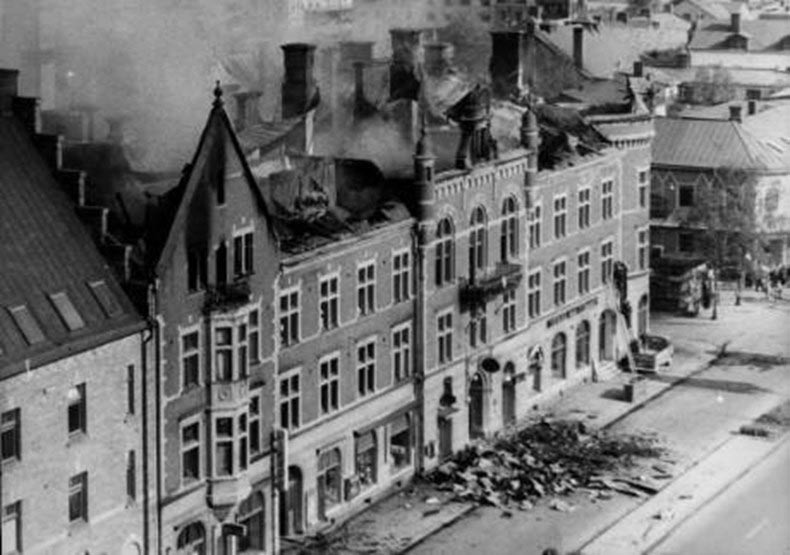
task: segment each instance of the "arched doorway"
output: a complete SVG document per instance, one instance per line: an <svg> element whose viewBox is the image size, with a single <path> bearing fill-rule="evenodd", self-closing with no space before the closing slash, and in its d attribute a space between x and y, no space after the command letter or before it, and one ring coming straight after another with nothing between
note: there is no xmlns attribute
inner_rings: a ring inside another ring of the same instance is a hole
<svg viewBox="0 0 790 555"><path fill-rule="evenodd" d="M551 363L551 371L553 377L562 379L566 378L567 346L567 339L565 333L557 333L552 340Z"/></svg>
<svg viewBox="0 0 790 555"><path fill-rule="evenodd" d="M469 407L469 434L470 438L476 438L484 436L483 424L484 408L483 402L484 398L484 385L483 378L479 373L475 373L471 379L469 390L469 396L470 400Z"/></svg>
<svg viewBox="0 0 790 555"><path fill-rule="evenodd" d="M291 536L303 533L303 508L302 504L303 496L303 481L301 469L295 466L288 467L288 488L284 495L280 497L280 533L284 536Z"/></svg>
<svg viewBox="0 0 790 555"><path fill-rule="evenodd" d="M540 392L542 388L542 374L544 355L542 347L538 346L531 349L528 356L528 367L532 377L532 389L536 392Z"/></svg>
<svg viewBox="0 0 790 555"><path fill-rule="evenodd" d="M576 332L576 368L583 368L590 365L590 342L591 328L590 323L586 320L582 320L578 326Z"/></svg>
<svg viewBox="0 0 790 555"><path fill-rule="evenodd" d="M638 304L637 319L637 332L639 337L640 337L648 332L649 304L648 297L645 293L640 299Z"/></svg>
<svg viewBox="0 0 790 555"><path fill-rule="evenodd" d="M440 460L444 460L452 456L453 452L452 439L453 432L452 419L448 416L438 416L438 447Z"/></svg>
<svg viewBox="0 0 790 555"><path fill-rule="evenodd" d="M204 555L207 553L206 544L206 538L205 529L202 523L198 522L193 522L182 529L178 536L177 543L177 548L179 553L184 553L192 555Z"/></svg>
<svg viewBox="0 0 790 555"><path fill-rule="evenodd" d="M599 360L604 361L612 361L615 357L614 346L615 342L616 320L616 314L610 309L606 309L601 315L599 321Z"/></svg>
<svg viewBox="0 0 790 555"><path fill-rule="evenodd" d="M516 420L516 405L515 366L511 361L505 364L503 373L502 396L503 418L503 425L508 426L514 424Z"/></svg>

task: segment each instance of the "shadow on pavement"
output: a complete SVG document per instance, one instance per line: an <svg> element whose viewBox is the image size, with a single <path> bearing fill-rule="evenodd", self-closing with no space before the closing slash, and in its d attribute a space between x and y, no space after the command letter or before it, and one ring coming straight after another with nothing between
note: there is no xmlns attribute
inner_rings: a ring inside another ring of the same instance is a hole
<svg viewBox="0 0 790 555"><path fill-rule="evenodd" d="M763 371L771 370L774 366L786 365L790 364L790 357L781 356L741 351L726 351L711 363L715 366L754 366Z"/></svg>
<svg viewBox="0 0 790 555"><path fill-rule="evenodd" d="M733 393L752 394L769 392L770 390L761 387L748 382L700 378L693 378L681 379L672 376L656 375L648 375L645 379L669 383L683 382L676 384L682 386L713 390L724 391Z"/></svg>

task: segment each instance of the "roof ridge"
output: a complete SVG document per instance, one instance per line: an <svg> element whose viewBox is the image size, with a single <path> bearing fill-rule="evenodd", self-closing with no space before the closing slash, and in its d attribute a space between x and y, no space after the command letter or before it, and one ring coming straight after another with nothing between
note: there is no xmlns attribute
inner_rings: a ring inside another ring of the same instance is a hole
<svg viewBox="0 0 790 555"><path fill-rule="evenodd" d="M745 130L739 122L730 121L736 134L740 140L747 155L750 161L761 169L767 169L768 167L767 163L761 163L757 157L753 153L751 148L755 147L761 150L761 146L758 140ZM751 143L747 140L747 136L751 139Z"/></svg>

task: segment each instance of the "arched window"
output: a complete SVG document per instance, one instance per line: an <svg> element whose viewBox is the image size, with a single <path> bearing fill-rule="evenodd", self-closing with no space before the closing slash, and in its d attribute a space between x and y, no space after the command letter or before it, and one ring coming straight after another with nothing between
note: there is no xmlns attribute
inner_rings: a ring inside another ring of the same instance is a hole
<svg viewBox="0 0 790 555"><path fill-rule="evenodd" d="M437 286L442 286L452 281L454 277L454 231L452 221L448 218L444 218L439 222L436 237L435 281Z"/></svg>
<svg viewBox="0 0 790 555"><path fill-rule="evenodd" d="M646 334L648 329L649 307L648 295L644 294L640 299L638 304L637 319L637 332L640 337L644 334Z"/></svg>
<svg viewBox="0 0 790 555"><path fill-rule="evenodd" d="M567 339L564 333L558 333L552 341L552 358L551 367L553 376L559 378L566 378Z"/></svg>
<svg viewBox="0 0 790 555"><path fill-rule="evenodd" d="M341 455L339 449L332 449L321 454L318 463L318 475L317 479L318 495L318 506L320 518L326 520L326 511L340 503L342 499L341 492Z"/></svg>
<svg viewBox="0 0 790 555"><path fill-rule="evenodd" d="M201 522L193 522L182 529L178 536L177 545L178 550L184 553L199 555L205 555L206 550L205 530Z"/></svg>
<svg viewBox="0 0 790 555"><path fill-rule="evenodd" d="M614 339L616 320L616 315L612 310L608 309L601 314L599 322L599 360L605 361L608 360L614 360Z"/></svg>
<svg viewBox="0 0 790 555"><path fill-rule="evenodd" d="M590 324L587 320L583 320L578 326L576 332L576 367L581 368L590 365L590 344L591 328Z"/></svg>
<svg viewBox="0 0 790 555"><path fill-rule="evenodd" d="M238 514L238 523L246 527L246 535L239 539L239 548L242 550L265 550L265 511L264 498L262 492L257 492L252 494L240 504Z"/></svg>
<svg viewBox="0 0 790 555"><path fill-rule="evenodd" d="M469 275L471 279L483 271L486 266L486 233L487 229L486 222L486 216L484 208L479 206L473 211L470 223L469 246Z"/></svg>
<svg viewBox="0 0 790 555"><path fill-rule="evenodd" d="M518 256L518 223L517 216L518 206L515 198L511 196L506 199L503 205L500 239L500 256L502 261L507 261L509 257L514 258Z"/></svg>

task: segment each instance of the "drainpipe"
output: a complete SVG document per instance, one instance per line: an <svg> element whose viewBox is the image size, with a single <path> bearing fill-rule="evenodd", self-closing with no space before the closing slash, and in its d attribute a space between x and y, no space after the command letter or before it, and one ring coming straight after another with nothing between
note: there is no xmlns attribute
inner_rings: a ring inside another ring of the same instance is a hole
<svg viewBox="0 0 790 555"><path fill-rule="evenodd" d="M428 246L428 227L425 223L419 222L413 234L413 239L416 244L417 256L416 274L417 288L417 293L415 301L414 362L415 373L414 377L415 399L417 403L416 434L417 455L415 469L418 474L422 472L425 466L425 435L424 431L425 423L424 389L425 373L425 347L426 339L425 328L427 300L426 262Z"/></svg>
<svg viewBox="0 0 790 555"><path fill-rule="evenodd" d="M149 313L148 318L153 333L155 396L155 408L156 444L155 448L156 468L156 493L157 521L156 525L157 553L161 555L162 551L163 526L162 519L162 446L162 420L161 401L162 397L161 386L161 327L156 315L158 308L158 299L159 279L155 276L149 285L148 298Z"/></svg>
<svg viewBox="0 0 790 555"><path fill-rule="evenodd" d="M150 553L150 524L149 473L150 473L148 440L149 436L148 399L148 385L147 381L148 367L147 361L148 355L148 345L153 337L152 325L149 319L148 323L149 327L145 331L141 333L141 379L142 393L141 397L142 429L143 486L143 552L147 555Z"/></svg>

